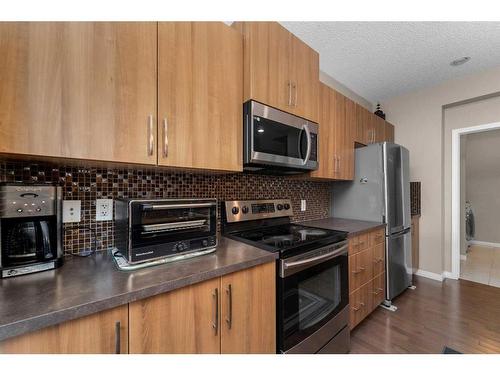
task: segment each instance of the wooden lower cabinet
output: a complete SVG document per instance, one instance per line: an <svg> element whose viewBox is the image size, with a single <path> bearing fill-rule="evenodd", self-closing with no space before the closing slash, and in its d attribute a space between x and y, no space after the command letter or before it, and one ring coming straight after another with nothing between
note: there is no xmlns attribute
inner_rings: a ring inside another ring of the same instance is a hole
<svg viewBox="0 0 500 375"><path fill-rule="evenodd" d="M130 304L130 353L276 353L275 333L275 263L271 262L173 291L135 302Z"/></svg>
<svg viewBox="0 0 500 375"><path fill-rule="evenodd" d="M385 298L385 228L381 228L353 237L349 239L349 294L350 316L350 327L351 331L355 327L373 311Z"/></svg>
<svg viewBox="0 0 500 375"><path fill-rule="evenodd" d="M154 353L220 353L220 314L217 313L220 309L220 279L216 278L169 292L131 303L129 312L130 318L129 329L130 345L129 350L131 354Z"/></svg>
<svg viewBox="0 0 500 375"><path fill-rule="evenodd" d="M267 264L221 277L221 353L276 353L276 334L275 305L276 301L275 270L275 263L267 263Z"/></svg>
<svg viewBox="0 0 500 375"><path fill-rule="evenodd" d="M128 353L128 304L115 308L73 320L0 342L0 353L14 354L99 354Z"/></svg>

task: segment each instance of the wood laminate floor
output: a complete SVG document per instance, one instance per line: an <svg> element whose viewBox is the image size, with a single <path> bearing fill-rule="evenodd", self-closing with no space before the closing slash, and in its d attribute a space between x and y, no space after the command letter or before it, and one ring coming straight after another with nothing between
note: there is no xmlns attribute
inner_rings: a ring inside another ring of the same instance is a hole
<svg viewBox="0 0 500 375"><path fill-rule="evenodd" d="M463 280L445 280L443 283L420 277L413 277L417 290L407 290L393 302L399 309L394 313L379 307L357 327L351 333L351 353L441 353L444 345L463 353L500 353L500 288Z"/></svg>

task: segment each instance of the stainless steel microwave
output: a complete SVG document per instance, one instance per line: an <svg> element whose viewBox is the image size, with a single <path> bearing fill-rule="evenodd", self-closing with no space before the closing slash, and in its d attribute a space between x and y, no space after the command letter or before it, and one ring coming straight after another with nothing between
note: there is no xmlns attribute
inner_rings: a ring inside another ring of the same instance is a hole
<svg viewBox="0 0 500 375"><path fill-rule="evenodd" d="M298 173L318 169L318 124L299 117L265 105L255 101L249 101L244 104L244 169L248 171L264 171L268 170L281 171L285 173Z"/></svg>

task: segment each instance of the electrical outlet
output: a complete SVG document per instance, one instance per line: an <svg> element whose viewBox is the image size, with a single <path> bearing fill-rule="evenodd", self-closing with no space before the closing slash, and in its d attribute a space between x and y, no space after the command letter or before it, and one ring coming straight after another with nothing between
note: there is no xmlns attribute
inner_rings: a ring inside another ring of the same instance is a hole
<svg viewBox="0 0 500 375"><path fill-rule="evenodd" d="M113 220L113 199L97 199L96 202L96 221L106 221Z"/></svg>
<svg viewBox="0 0 500 375"><path fill-rule="evenodd" d="M63 223L81 222L81 201L79 200L63 200Z"/></svg>
<svg viewBox="0 0 500 375"><path fill-rule="evenodd" d="M301 199L301 211L306 211L306 201L305 199Z"/></svg>

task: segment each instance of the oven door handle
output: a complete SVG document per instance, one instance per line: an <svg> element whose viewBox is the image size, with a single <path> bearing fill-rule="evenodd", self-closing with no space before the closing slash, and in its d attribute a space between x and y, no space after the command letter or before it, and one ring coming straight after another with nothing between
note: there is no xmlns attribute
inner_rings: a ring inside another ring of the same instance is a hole
<svg viewBox="0 0 500 375"><path fill-rule="evenodd" d="M347 253L348 246L347 244L343 246L330 253L325 254L309 258L302 260L291 262L284 262L283 267L285 270L301 266L318 264L335 257Z"/></svg>
<svg viewBox="0 0 500 375"><path fill-rule="evenodd" d="M307 124L304 124L303 126L303 130L305 131L307 139L307 149L305 159L304 157L303 165L306 165L309 161L311 153L312 144L311 133Z"/></svg>
<svg viewBox="0 0 500 375"><path fill-rule="evenodd" d="M158 210L169 209L190 208L198 208L211 207L216 206L216 203L193 203L189 204L168 204L154 205L146 204L142 205L144 211L145 210Z"/></svg>

